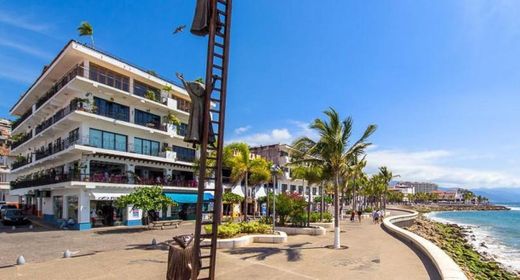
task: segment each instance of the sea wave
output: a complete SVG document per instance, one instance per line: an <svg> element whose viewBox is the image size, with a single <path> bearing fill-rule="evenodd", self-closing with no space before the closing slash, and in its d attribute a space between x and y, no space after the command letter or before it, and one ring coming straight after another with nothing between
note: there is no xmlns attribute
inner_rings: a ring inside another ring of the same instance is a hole
<svg viewBox="0 0 520 280"><path fill-rule="evenodd" d="M452 224L454 223L469 230L467 236L470 243L478 252L486 256L491 257L502 264L509 269L513 271L520 271L520 250L507 246L497 238L493 232L493 228L489 226L487 227L477 225L462 223L458 221L437 217L435 212L426 216L435 221L447 224Z"/></svg>

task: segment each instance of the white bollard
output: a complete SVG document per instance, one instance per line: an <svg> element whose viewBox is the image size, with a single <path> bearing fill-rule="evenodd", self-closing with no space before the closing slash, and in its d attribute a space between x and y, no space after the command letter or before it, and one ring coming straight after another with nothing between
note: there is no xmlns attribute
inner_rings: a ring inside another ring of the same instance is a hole
<svg viewBox="0 0 520 280"><path fill-rule="evenodd" d="M63 254L63 258L70 258L72 254L71 254L70 250L66 249L68 250L65 250Z"/></svg>
<svg viewBox="0 0 520 280"><path fill-rule="evenodd" d="M153 246L156 246L157 244L157 242L155 238L153 238L152 243Z"/></svg>
<svg viewBox="0 0 520 280"><path fill-rule="evenodd" d="M17 265L24 265L26 262L24 257L23 256L19 256L17 259Z"/></svg>
<svg viewBox="0 0 520 280"><path fill-rule="evenodd" d="M12 226L11 229L14 230L16 229L16 226Z"/></svg>
<svg viewBox="0 0 520 280"><path fill-rule="evenodd" d="M31 225L33 224L29 225L29 229L33 230L31 229L33 229L33 225Z"/></svg>

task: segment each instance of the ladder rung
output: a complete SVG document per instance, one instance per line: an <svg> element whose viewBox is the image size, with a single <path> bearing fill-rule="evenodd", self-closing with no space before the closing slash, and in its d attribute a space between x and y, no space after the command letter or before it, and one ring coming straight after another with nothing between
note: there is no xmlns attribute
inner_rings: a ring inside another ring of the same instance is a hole
<svg viewBox="0 0 520 280"><path fill-rule="evenodd" d="M223 55L217 53L213 53L214 55L215 56L221 59L223 59Z"/></svg>
<svg viewBox="0 0 520 280"><path fill-rule="evenodd" d="M213 90L217 91L221 91L221 88L213 87Z"/></svg>
<svg viewBox="0 0 520 280"><path fill-rule="evenodd" d="M227 4L225 0L218 0L219 3L226 5Z"/></svg>
<svg viewBox="0 0 520 280"><path fill-rule="evenodd" d="M211 101L215 102L219 102L220 104L220 99L210 98Z"/></svg>
<svg viewBox="0 0 520 280"><path fill-rule="evenodd" d="M210 121L215 124L220 124L219 121Z"/></svg>
<svg viewBox="0 0 520 280"><path fill-rule="evenodd" d="M222 80L222 77L221 77L217 75L213 75L213 79L216 80Z"/></svg>
<svg viewBox="0 0 520 280"><path fill-rule="evenodd" d="M204 259L211 258L212 255L204 255L202 256L201 254L200 259Z"/></svg>
<svg viewBox="0 0 520 280"><path fill-rule="evenodd" d="M224 38L225 36L225 34L221 32L216 32L216 35L221 37Z"/></svg>
<svg viewBox="0 0 520 280"><path fill-rule="evenodd" d="M208 269L212 266L203 266L205 267L201 267L198 269L203 270Z"/></svg>
<svg viewBox="0 0 520 280"><path fill-rule="evenodd" d="M204 225L208 225L213 224L213 221L202 221L201 224Z"/></svg>
<svg viewBox="0 0 520 280"><path fill-rule="evenodd" d="M213 188L206 188L203 190L208 191L215 191L215 189Z"/></svg>
<svg viewBox="0 0 520 280"><path fill-rule="evenodd" d="M227 16L225 12L226 11L222 11L217 9L217 13L224 16Z"/></svg>
<svg viewBox="0 0 520 280"><path fill-rule="evenodd" d="M214 113L218 113L216 114L220 113L220 110L212 109L210 109L210 112Z"/></svg>
<svg viewBox="0 0 520 280"><path fill-rule="evenodd" d="M215 42L215 45L221 48L224 48L224 45L220 43Z"/></svg>
<svg viewBox="0 0 520 280"><path fill-rule="evenodd" d="M223 67L219 65L213 64L213 67L218 69L221 70L223 69Z"/></svg>
<svg viewBox="0 0 520 280"><path fill-rule="evenodd" d="M200 237L203 238L211 238L214 236L211 234L201 234Z"/></svg>

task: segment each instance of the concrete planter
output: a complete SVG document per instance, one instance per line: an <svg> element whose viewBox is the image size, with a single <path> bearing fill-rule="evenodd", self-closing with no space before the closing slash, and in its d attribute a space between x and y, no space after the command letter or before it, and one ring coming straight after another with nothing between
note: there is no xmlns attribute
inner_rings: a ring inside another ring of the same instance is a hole
<svg viewBox="0 0 520 280"><path fill-rule="evenodd" d="M283 243L287 242L287 234L284 232L277 231L276 234L267 234L263 235L259 234L255 235L248 235L235 238L225 239L217 239L217 248L222 249L229 249L243 247L247 246L252 243ZM200 244L209 244L211 240L205 240Z"/></svg>
<svg viewBox="0 0 520 280"><path fill-rule="evenodd" d="M334 223L332 222L322 222L324 223L320 222L315 222L317 223L310 223L311 226L322 227L326 229L330 229L334 228Z"/></svg>
<svg viewBox="0 0 520 280"><path fill-rule="evenodd" d="M318 236L322 236L326 234L326 230L324 227L318 226L316 227L275 227L275 230L282 231L288 234L289 235L307 235Z"/></svg>

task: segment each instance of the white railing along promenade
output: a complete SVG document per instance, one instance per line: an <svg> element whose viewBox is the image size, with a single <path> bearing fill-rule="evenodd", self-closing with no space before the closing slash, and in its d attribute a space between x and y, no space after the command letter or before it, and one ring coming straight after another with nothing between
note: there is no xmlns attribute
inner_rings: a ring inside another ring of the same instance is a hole
<svg viewBox="0 0 520 280"><path fill-rule="evenodd" d="M446 254L443 250L428 240L418 235L395 225L395 223L414 220L418 216L418 212L412 210L408 210L396 208L386 208L390 210L408 212L409 214L388 217L384 219L383 226L392 233L404 239L409 241L413 244L429 258L435 266L442 279L451 280L467 280L467 278L462 270L451 257Z"/></svg>

